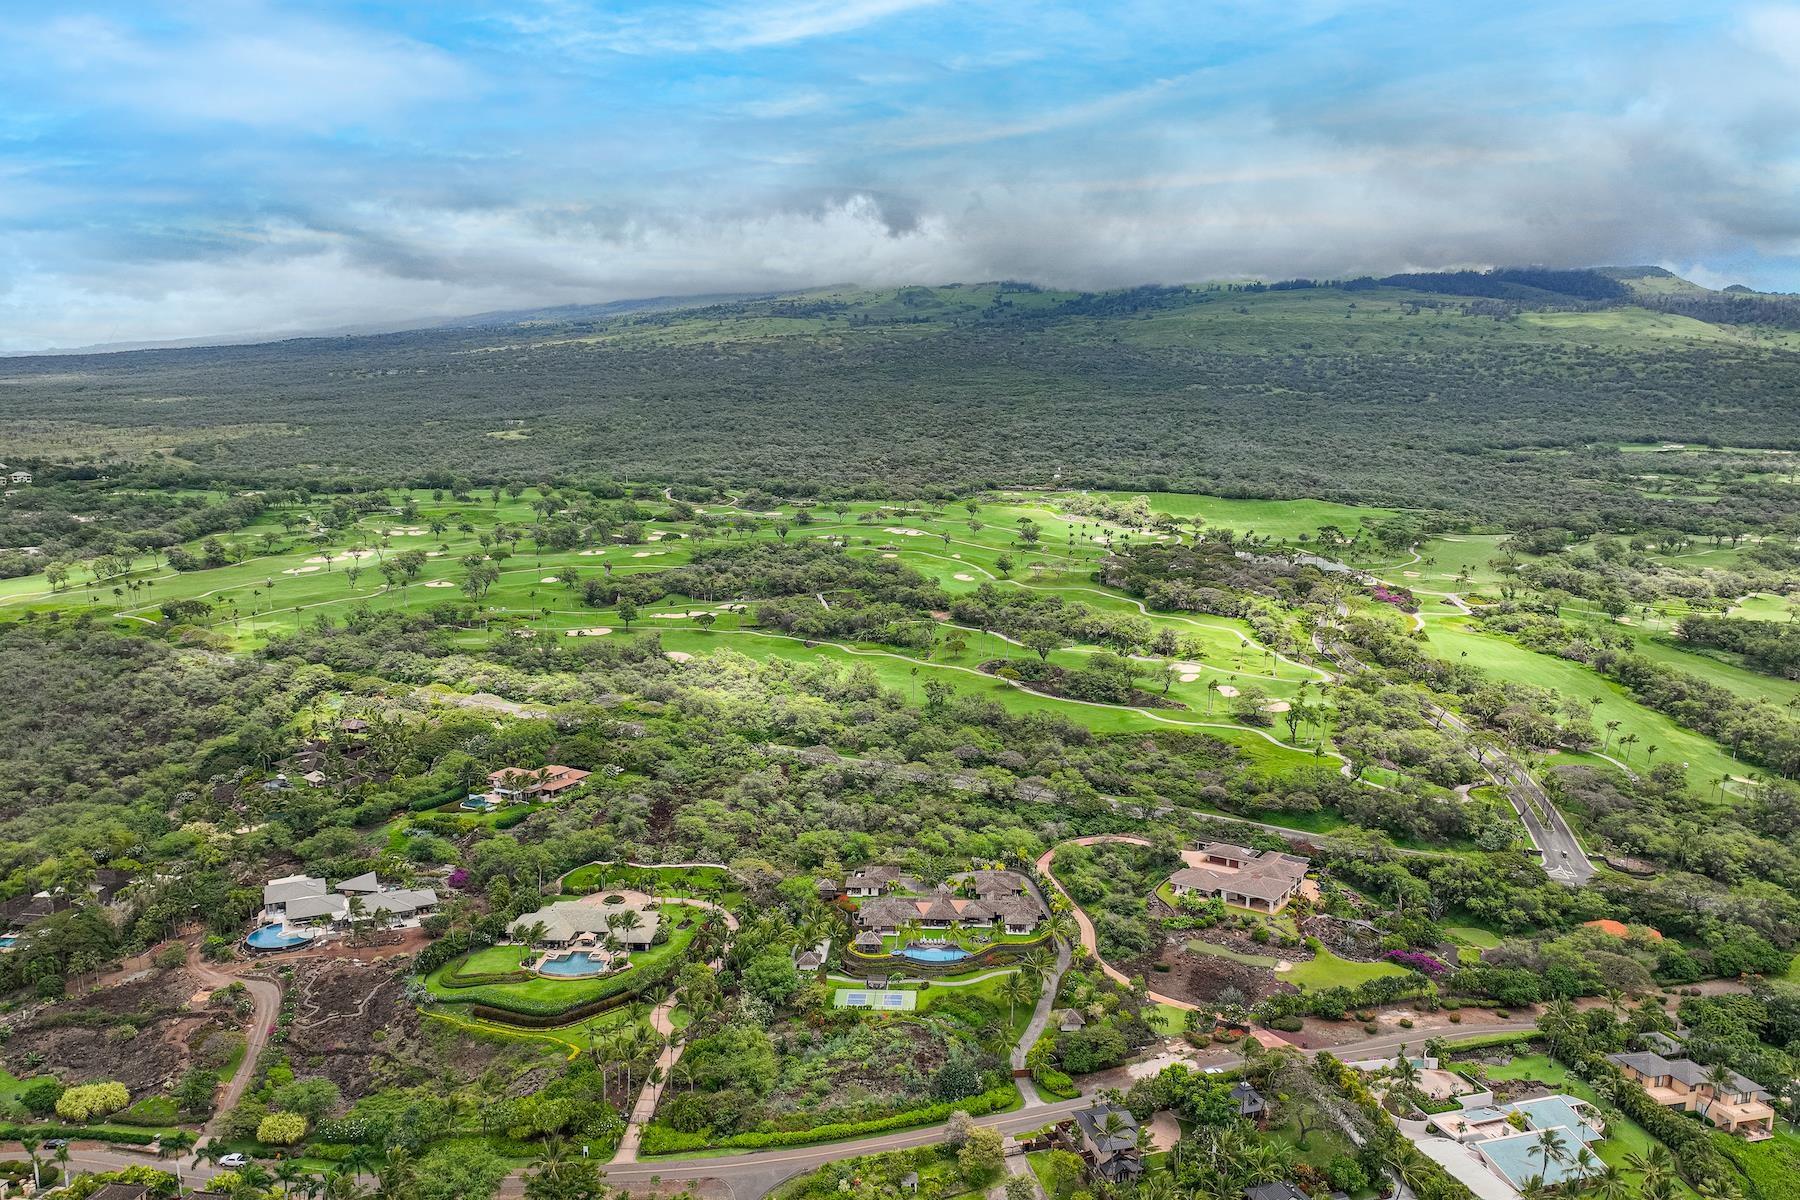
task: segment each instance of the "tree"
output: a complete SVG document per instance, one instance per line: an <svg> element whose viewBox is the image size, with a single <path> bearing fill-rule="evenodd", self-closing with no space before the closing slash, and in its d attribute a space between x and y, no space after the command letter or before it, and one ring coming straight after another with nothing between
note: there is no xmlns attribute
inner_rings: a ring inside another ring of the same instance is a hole
<svg viewBox="0 0 1800 1200"><path fill-rule="evenodd" d="M602 1175L596 1164L585 1156L574 1154L561 1138L548 1138L524 1178L524 1194L528 1200L600 1200L606 1193Z"/></svg>
<svg viewBox="0 0 1800 1200"><path fill-rule="evenodd" d="M1047 662L1049 654L1061 648L1065 641L1060 634L1050 629L1033 629L1025 632L1019 640L1027 648L1037 653L1041 662Z"/></svg>
<svg viewBox="0 0 1800 1200"><path fill-rule="evenodd" d="M638 619L639 611L637 604L627 596L620 596L617 603L617 609L619 620L628 631L634 620Z"/></svg>
<svg viewBox="0 0 1800 1200"><path fill-rule="evenodd" d="M957 1154L959 1171L965 1181L976 1184L989 1178L1004 1166L1004 1149L1002 1136L998 1131L984 1127L978 1127L970 1132Z"/></svg>
<svg viewBox="0 0 1800 1200"><path fill-rule="evenodd" d="M1035 990L1022 972L1013 972L1002 981L999 990L1001 997L1006 1000L1008 1007L1009 1025L1014 1019L1017 1004L1032 1002Z"/></svg>
<svg viewBox="0 0 1800 1200"><path fill-rule="evenodd" d="M1540 1158L1547 1176L1551 1162L1561 1160L1567 1148L1567 1139L1559 1129L1554 1128L1540 1130L1533 1144L1534 1151Z"/></svg>

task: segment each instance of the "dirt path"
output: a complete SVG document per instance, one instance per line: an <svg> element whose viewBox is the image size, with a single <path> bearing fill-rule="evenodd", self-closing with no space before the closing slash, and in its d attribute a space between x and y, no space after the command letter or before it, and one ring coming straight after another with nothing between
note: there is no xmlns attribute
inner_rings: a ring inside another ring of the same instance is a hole
<svg viewBox="0 0 1800 1200"><path fill-rule="evenodd" d="M208 963L201 959L197 945L189 945L186 970L210 990L217 990L239 982L243 983L252 998L253 1006L246 1034L246 1049L240 1064L218 1098L214 1116L205 1129L207 1138L213 1137L215 1127L229 1111L236 1106L255 1075L255 1065L275 1026L281 998L280 986L268 980L243 977L219 965Z"/></svg>

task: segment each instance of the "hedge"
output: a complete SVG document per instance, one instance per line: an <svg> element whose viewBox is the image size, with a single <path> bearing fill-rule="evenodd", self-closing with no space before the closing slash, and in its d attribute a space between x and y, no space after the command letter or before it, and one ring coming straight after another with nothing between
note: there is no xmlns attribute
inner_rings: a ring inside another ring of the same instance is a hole
<svg viewBox="0 0 1800 1200"><path fill-rule="evenodd" d="M672 979L685 960L677 957L659 969L622 977L617 988L578 1002L537 1000L527 995L484 995L470 1010L474 1016L500 1023L529 1028L549 1028L573 1023L630 1003L648 990Z"/></svg>
<svg viewBox="0 0 1800 1200"><path fill-rule="evenodd" d="M923 963L895 957L890 954L866 955L849 946L842 955L842 966L847 972L867 974L891 974L898 970L925 978L958 974L1020 959L1032 951L1047 946L1051 940L1046 936L1026 942L996 943L971 953L969 957L946 963Z"/></svg>
<svg viewBox="0 0 1800 1200"><path fill-rule="evenodd" d="M158 1135L151 1133L101 1128L59 1125L55 1124L22 1126L8 1123L0 1123L0 1139L9 1142L19 1141L23 1136L34 1136L41 1139L60 1138L71 1140L89 1140L120 1144L147 1145L156 1140Z"/></svg>
<svg viewBox="0 0 1800 1200"><path fill-rule="evenodd" d="M746 1132L715 1139L708 1131L687 1134L656 1123L646 1128L640 1150L644 1155L664 1155L719 1148L760 1149L795 1146L860 1137L947 1121L955 1111L977 1116L1008 1110L1020 1103L1017 1089L1010 1084L962 1100L950 1101L866 1121L822 1125L803 1130Z"/></svg>
<svg viewBox="0 0 1800 1200"><path fill-rule="evenodd" d="M447 965L439 977L438 983L445 988L465 988L496 984L525 982L537 977L532 973L522 968L509 971L495 971L464 974L461 969L467 962L470 956L466 954Z"/></svg>

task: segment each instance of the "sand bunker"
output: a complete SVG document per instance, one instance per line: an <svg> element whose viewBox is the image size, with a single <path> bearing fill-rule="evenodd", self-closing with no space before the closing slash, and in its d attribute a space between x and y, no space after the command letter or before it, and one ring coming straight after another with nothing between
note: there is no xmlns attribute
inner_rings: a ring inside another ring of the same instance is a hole
<svg viewBox="0 0 1800 1200"><path fill-rule="evenodd" d="M1402 576L1409 578L1421 578L1421 573L1416 571L1404 571Z"/></svg>
<svg viewBox="0 0 1800 1200"><path fill-rule="evenodd" d="M604 554L606 551L603 549L583 549L577 553L582 556L595 556Z"/></svg>
<svg viewBox="0 0 1800 1200"><path fill-rule="evenodd" d="M1199 678L1198 673L1189 672L1187 673L1182 673L1179 677L1180 682L1187 683L1196 682Z"/></svg>
<svg viewBox="0 0 1800 1200"><path fill-rule="evenodd" d="M953 553L949 556L953 559L960 560L962 555Z"/></svg>
<svg viewBox="0 0 1800 1200"><path fill-rule="evenodd" d="M428 558L443 557L446 552L440 550L438 551L430 551L426 552Z"/></svg>
<svg viewBox="0 0 1800 1200"><path fill-rule="evenodd" d="M287 569L281 573L292 575L304 574L318 571L322 568L315 566L305 566Z"/></svg>
<svg viewBox="0 0 1800 1200"><path fill-rule="evenodd" d="M566 631L565 636L572 637L595 637L608 635L613 631L611 627L589 627Z"/></svg>
<svg viewBox="0 0 1800 1200"><path fill-rule="evenodd" d="M886 527L883 531L892 534L909 537L914 537L925 536L925 531L906 527Z"/></svg>
<svg viewBox="0 0 1800 1200"><path fill-rule="evenodd" d="M304 560L308 563L316 563L321 564L349 559L365 559L375 557L376 553L374 550L363 550L359 551L347 551L340 554L328 556L314 556Z"/></svg>
<svg viewBox="0 0 1800 1200"><path fill-rule="evenodd" d="M535 631L527 629L516 629L512 631L512 636L519 638L526 639L534 638L537 635Z"/></svg>
<svg viewBox="0 0 1800 1200"><path fill-rule="evenodd" d="M433 580L425 583L425 586L429 588L447 588L456 586L453 581L443 580Z"/></svg>
<svg viewBox="0 0 1800 1200"><path fill-rule="evenodd" d="M642 558L662 555L668 553L664 551L638 551L633 553L632 557L637 558Z"/></svg>
<svg viewBox="0 0 1800 1200"><path fill-rule="evenodd" d="M665 651L665 656L676 662L687 662L692 660L693 655L687 652L673 651Z"/></svg>
<svg viewBox="0 0 1800 1200"><path fill-rule="evenodd" d="M395 528L387 531L389 537L406 536L423 536L427 534L427 530L419 528Z"/></svg>
<svg viewBox="0 0 1800 1200"><path fill-rule="evenodd" d="M968 573L958 573L954 574L953 578L959 581L974 581L974 577Z"/></svg>
<svg viewBox="0 0 1800 1200"><path fill-rule="evenodd" d="M1239 695L1239 690L1233 686L1227 685L1220 685L1217 689L1218 694L1228 698L1232 698Z"/></svg>
<svg viewBox="0 0 1800 1200"><path fill-rule="evenodd" d="M686 619L708 614L709 610L694 610L686 612L649 614L654 619L669 619L673 620Z"/></svg>
<svg viewBox="0 0 1800 1200"><path fill-rule="evenodd" d="M899 556L895 553L890 552L888 553L884 553L880 556L885 559L895 559Z"/></svg>
<svg viewBox="0 0 1800 1200"><path fill-rule="evenodd" d="M1277 700L1266 703L1262 706L1263 711L1273 713L1281 713L1289 711L1291 707L1290 702Z"/></svg>
<svg viewBox="0 0 1800 1200"><path fill-rule="evenodd" d="M540 583L551 584L560 582L559 576L547 576L540 579Z"/></svg>
<svg viewBox="0 0 1800 1200"><path fill-rule="evenodd" d="M653 531L646 534L645 540L652 542L658 541L666 536L664 532L658 531Z"/></svg>

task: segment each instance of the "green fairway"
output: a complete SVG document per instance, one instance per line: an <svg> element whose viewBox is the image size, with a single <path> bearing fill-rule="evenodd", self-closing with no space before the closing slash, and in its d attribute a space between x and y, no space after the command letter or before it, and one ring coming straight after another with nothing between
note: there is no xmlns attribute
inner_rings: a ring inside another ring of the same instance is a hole
<svg viewBox="0 0 1800 1200"><path fill-rule="evenodd" d="M1430 652L1452 661L1465 661L1496 678L1548 688L1564 696L1600 699L1593 707L1593 722L1603 736L1606 722L1620 721L1610 752L1641 771L1649 762L1648 747L1657 746L1656 762L1683 762L1696 786L1709 786L1718 777L1748 774L1744 764L1734 762L1724 750L1708 738L1679 726L1668 718L1630 699L1621 689L1579 663L1527 650L1504 638L1472 631L1466 620L1448 619L1433 623L1430 632ZM1623 749L1616 744L1620 736L1636 733L1640 740L1635 746Z"/></svg>

